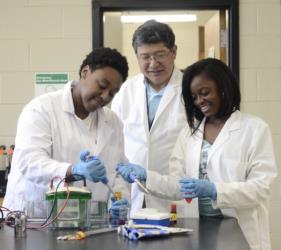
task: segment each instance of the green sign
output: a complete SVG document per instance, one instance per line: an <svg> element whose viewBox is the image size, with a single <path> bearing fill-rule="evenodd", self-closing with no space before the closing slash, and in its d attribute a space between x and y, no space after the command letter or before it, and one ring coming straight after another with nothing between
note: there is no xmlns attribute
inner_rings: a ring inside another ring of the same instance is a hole
<svg viewBox="0 0 281 250"><path fill-rule="evenodd" d="M68 74L66 73L37 73L36 76L36 84L66 84L68 81Z"/></svg>

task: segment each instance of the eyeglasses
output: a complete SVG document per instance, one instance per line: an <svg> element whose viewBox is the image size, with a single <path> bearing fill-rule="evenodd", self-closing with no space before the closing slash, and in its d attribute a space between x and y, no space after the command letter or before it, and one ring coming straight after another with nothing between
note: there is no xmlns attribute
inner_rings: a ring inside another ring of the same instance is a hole
<svg viewBox="0 0 281 250"><path fill-rule="evenodd" d="M142 54L137 56L139 60L143 63L150 63L152 59L153 59L158 62L163 62L167 58L171 51L169 50L167 51L165 51L157 52L153 54Z"/></svg>

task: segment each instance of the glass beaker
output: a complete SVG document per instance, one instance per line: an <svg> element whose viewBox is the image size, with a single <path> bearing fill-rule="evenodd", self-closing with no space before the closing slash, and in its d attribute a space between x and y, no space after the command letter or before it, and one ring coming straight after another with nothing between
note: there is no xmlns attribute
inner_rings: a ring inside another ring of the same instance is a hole
<svg viewBox="0 0 281 250"><path fill-rule="evenodd" d="M91 201L90 214L90 219L91 225L104 225L108 224L108 206L106 201L97 201L93 200Z"/></svg>

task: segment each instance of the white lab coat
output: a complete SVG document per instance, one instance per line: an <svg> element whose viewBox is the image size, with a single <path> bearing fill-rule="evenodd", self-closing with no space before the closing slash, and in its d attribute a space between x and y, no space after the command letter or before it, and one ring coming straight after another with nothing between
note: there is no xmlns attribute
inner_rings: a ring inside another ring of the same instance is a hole
<svg viewBox="0 0 281 250"><path fill-rule="evenodd" d="M7 191L3 205L11 210L31 209L30 207L38 205L38 213L45 213L43 204L45 199L45 193L48 189L51 178L55 176L65 177L68 167L78 161L80 150L88 149L92 155L98 155L106 167L108 179L111 182L115 173L116 164L126 160L124 154L124 143L122 131L122 123L116 115L109 109L105 107L97 110L98 114L97 145L94 142L94 132L82 120L75 116L72 96L71 91L71 84L75 84L75 82L69 82L63 90L45 94L34 99L24 108L20 116L18 123L14 154L13 156L11 172L8 179ZM108 193L107 187L100 183L94 183L87 181L88 186L92 189L92 198L95 200L106 200ZM116 190L123 191L124 196L130 196L129 185L120 179L116 184ZM82 186L81 182L74 185ZM94 113L89 114L93 116Z"/></svg>
<svg viewBox="0 0 281 250"><path fill-rule="evenodd" d="M251 248L257 250L271 250L270 244L268 206L270 190L270 185L277 174L277 171L270 130L267 124L257 117L236 111L231 116L227 121L216 139L209 152L207 167L208 176L213 183L214 181L217 191L217 200L212 206L221 209L223 214L226 216L236 217L241 228ZM183 129L177 140L170 162L170 176L162 176L153 172L148 172L146 187L156 195L165 198L176 198L181 199L178 182L179 177L194 178L199 178L199 165L204 124L204 122L200 125L200 130L195 135L191 136L188 128ZM198 216L198 199L194 199L190 205L185 205L189 208L187 216Z"/></svg>
<svg viewBox="0 0 281 250"><path fill-rule="evenodd" d="M181 88L182 74L179 69L175 68L158 107L151 129L149 131L148 123L146 93L143 74L140 74L126 81L114 98L111 107L123 122L124 127L125 147L125 152L126 156L130 162L141 165L148 170L152 170L164 175L169 173L168 162L178 135L180 131L186 124L186 118L183 103L181 96ZM131 207L131 216L142 207L144 197L144 193L140 192L137 186L134 184L132 185L131 198L132 202ZM170 201L145 195L145 199L146 203L146 207L156 208L161 211L169 212Z"/></svg>

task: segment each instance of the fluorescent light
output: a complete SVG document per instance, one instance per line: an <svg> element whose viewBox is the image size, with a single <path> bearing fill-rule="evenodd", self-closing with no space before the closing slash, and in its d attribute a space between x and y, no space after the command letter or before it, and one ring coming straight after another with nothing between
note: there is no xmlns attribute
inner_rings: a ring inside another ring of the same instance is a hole
<svg viewBox="0 0 281 250"><path fill-rule="evenodd" d="M154 19L157 21L162 22L194 22L197 20L197 16L193 14L182 14L178 15L122 15L121 18L121 22L124 23L142 23L149 20Z"/></svg>

